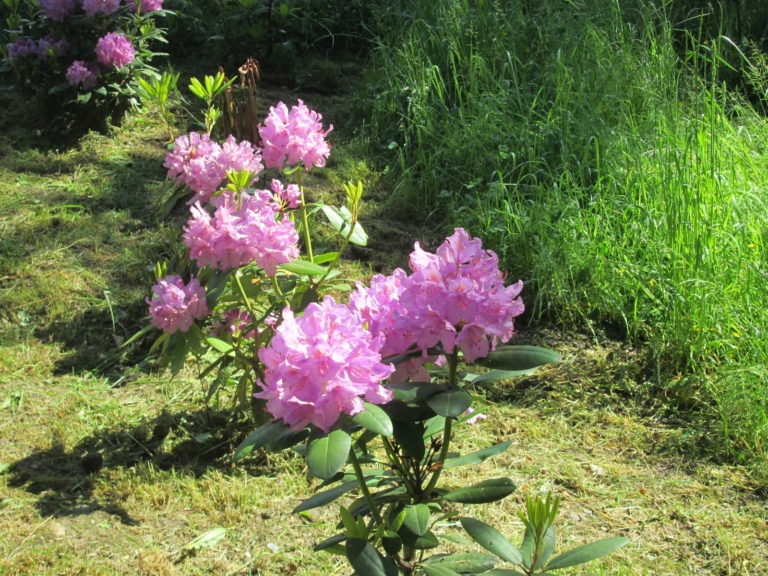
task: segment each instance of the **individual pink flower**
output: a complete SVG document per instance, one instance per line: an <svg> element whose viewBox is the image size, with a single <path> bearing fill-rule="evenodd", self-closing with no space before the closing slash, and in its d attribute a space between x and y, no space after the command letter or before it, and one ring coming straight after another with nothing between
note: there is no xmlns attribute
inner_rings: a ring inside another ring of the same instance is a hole
<svg viewBox="0 0 768 576"><path fill-rule="evenodd" d="M471 416L465 420L466 423L471 425L483 420L487 419L487 415L480 412L476 412L473 408L469 407L461 416Z"/></svg>
<svg viewBox="0 0 768 576"><path fill-rule="evenodd" d="M116 32L109 32L98 40L96 44L95 51L98 61L105 66L109 68L123 68L132 62L135 56L135 50L130 40L125 36Z"/></svg>
<svg viewBox="0 0 768 576"><path fill-rule="evenodd" d="M149 306L149 312L153 325L170 334L179 330L183 332L187 332L196 319L202 319L211 313L207 305L205 291L196 278L192 278L189 283L185 284L180 276L174 275L159 279L157 284L153 287L153 299L145 299Z"/></svg>
<svg viewBox="0 0 768 576"><path fill-rule="evenodd" d="M120 0L82 0L82 5L87 17L92 17L99 13L105 14L107 15L115 13L120 7Z"/></svg>
<svg viewBox="0 0 768 576"><path fill-rule="evenodd" d="M93 67L80 60L75 60L69 67L66 72L65 77L68 83L73 86L80 86L87 90L91 88L96 84L97 74L93 69Z"/></svg>
<svg viewBox="0 0 768 576"><path fill-rule="evenodd" d="M139 0L140 7L139 10L142 15L149 12L161 10L164 0ZM127 0L126 4L133 10L135 11L136 4L136 0Z"/></svg>
<svg viewBox="0 0 768 576"><path fill-rule="evenodd" d="M184 229L183 239L190 252L190 258L194 259L200 267L207 266L223 270L239 267L252 262L263 268L268 275L273 276L278 265L286 263L299 256L297 231L292 220L280 217L277 205L273 203L269 192L256 190L253 195L244 193L239 202L231 195L227 194L217 197L213 215L198 203L192 206L190 219Z"/></svg>
<svg viewBox="0 0 768 576"><path fill-rule="evenodd" d="M47 17L56 22L62 22L65 18L74 14L76 8L76 4L75 0L40 0L40 7Z"/></svg>
<svg viewBox="0 0 768 576"><path fill-rule="evenodd" d="M301 192L299 186L295 184L290 184L286 187L278 179L272 179L270 187L275 196L289 208L298 208L301 204Z"/></svg>
<svg viewBox="0 0 768 576"><path fill-rule="evenodd" d="M267 401L267 411L296 430L312 424L326 432L332 428L342 413L353 415L363 410L365 401L376 404L386 403L392 399L392 393L381 385L394 368L381 362L381 339L374 336L364 328L358 316L346 306L337 303L329 296L320 303L310 303L301 317L296 318L290 308L286 307L283 312L283 319L269 345L259 350L259 358L265 365L264 379L257 382L263 391L254 395Z"/></svg>
<svg viewBox="0 0 768 576"><path fill-rule="evenodd" d="M305 169L309 170L314 166L323 167L330 152L330 146L325 138L332 129L332 125L324 132L321 122L322 116L308 108L302 100L298 100L298 106L293 106L289 111L286 105L282 102L271 108L264 124L258 127L262 141L264 163L266 167L283 169L285 165L294 166L304 163Z"/></svg>

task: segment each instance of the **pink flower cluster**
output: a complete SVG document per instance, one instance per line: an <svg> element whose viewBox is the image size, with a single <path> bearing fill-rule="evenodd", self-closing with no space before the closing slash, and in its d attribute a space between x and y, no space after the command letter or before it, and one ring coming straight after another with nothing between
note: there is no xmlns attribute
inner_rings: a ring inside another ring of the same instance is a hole
<svg viewBox="0 0 768 576"><path fill-rule="evenodd" d="M206 300L206 294L204 289L196 278L192 278L189 283L185 284L180 276L173 275L160 279L153 289L154 299L145 301L149 304L149 312L153 325L168 333L173 333L179 330L185 332L189 330L195 320L205 318L210 312Z"/></svg>
<svg viewBox="0 0 768 576"><path fill-rule="evenodd" d="M66 72L65 77L68 83L73 86L80 86L87 90L95 86L98 75L98 71L95 66L91 65L79 60L75 60L69 67Z"/></svg>
<svg viewBox="0 0 768 576"><path fill-rule="evenodd" d="M332 129L332 125L324 132L321 122L322 116L308 108L302 100L298 100L298 106L293 106L289 111L286 105L282 102L271 108L264 124L258 127L262 142L265 167L283 169L285 165L294 166L304 163L305 169L309 170L314 166L323 167L330 153L330 146L325 138Z"/></svg>
<svg viewBox="0 0 768 576"><path fill-rule="evenodd" d="M58 56L67 52L69 48L68 43L63 39L59 39L49 35L36 41L30 38L21 38L12 43L7 45L7 58L12 62L26 57L35 56L40 60L45 60L51 55Z"/></svg>
<svg viewBox="0 0 768 576"><path fill-rule="evenodd" d="M280 217L279 206L274 202L271 192L257 189L253 195L243 194L239 202L230 193L217 197L214 215L197 203L191 207L192 216L184 228L183 240L190 252L190 256L200 267L209 266L223 270L234 268L254 262L272 277L276 272L276 267L299 257L298 235L293 221L286 217Z"/></svg>
<svg viewBox="0 0 768 576"><path fill-rule="evenodd" d="M92 17L99 13L105 14L107 15L115 13L120 7L120 0L82 0L82 6L87 17Z"/></svg>
<svg viewBox="0 0 768 576"><path fill-rule="evenodd" d="M403 353L415 345L426 355L427 350L439 347L444 353L453 353L457 347L463 353L465 360L471 361L487 355L499 341L507 341L514 332L514 319L525 310L519 295L522 289L522 281L504 287L504 278L498 267L498 259L494 252L483 250L481 241L471 237L460 227L432 254L424 251L417 242L410 258L411 276L398 268L390 277L377 276L372 279L370 288L359 285L350 298L350 306L360 314L372 332L385 338L383 353L387 355Z"/></svg>
<svg viewBox="0 0 768 576"><path fill-rule="evenodd" d="M139 0L139 10L142 15L149 12L161 10L164 0ZM127 0L127 5L133 10L135 10L136 4L136 0Z"/></svg>
<svg viewBox="0 0 768 576"><path fill-rule="evenodd" d="M75 0L40 0L40 6L44 14L53 21L62 22L65 18L74 14L76 9L76 4Z"/></svg>
<svg viewBox="0 0 768 576"><path fill-rule="evenodd" d="M392 399L392 393L380 384L392 373L392 367L381 362L380 350L382 338L374 336L364 328L359 317L347 307L327 297L322 303L311 303L300 318L296 318L290 308L284 308L283 318L269 346L259 350L259 357L266 367L263 381L259 381L262 391L254 396L267 400L267 411L297 430L312 423L327 433L343 413L353 415L363 410L365 401L376 404L386 403Z"/></svg>
<svg viewBox="0 0 768 576"><path fill-rule="evenodd" d="M98 39L95 47L95 51L98 61L107 68L123 68L132 62L135 56L135 50L130 40L122 34L115 32L110 32Z"/></svg>
<svg viewBox="0 0 768 576"><path fill-rule="evenodd" d="M231 134L221 146L204 133L191 132L176 139L174 149L166 155L164 165L168 170L168 177L175 179L178 184L187 186L196 193L189 203L209 201L211 197L221 186L227 176L227 171L249 170L254 176L263 170L260 152L247 141L237 142Z"/></svg>

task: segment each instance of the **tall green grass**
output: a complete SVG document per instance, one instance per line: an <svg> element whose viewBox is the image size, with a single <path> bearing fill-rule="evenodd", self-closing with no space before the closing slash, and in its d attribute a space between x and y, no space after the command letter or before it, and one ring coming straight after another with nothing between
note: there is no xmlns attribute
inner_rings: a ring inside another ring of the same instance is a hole
<svg viewBox="0 0 768 576"><path fill-rule="evenodd" d="M744 55L724 36L697 37L674 26L673 16L651 1L621 2L590 0L543 3L440 0L433 2L400 2L381 17L383 34L374 57L374 126L396 152L395 208L440 216L442 223L467 226L499 254L512 277L528 280L528 306L533 320L549 319L570 326L605 324L651 346L659 389L683 406L705 412L719 449L736 458L766 458L768 437L768 194L768 124L739 95L722 85L722 71Z"/></svg>

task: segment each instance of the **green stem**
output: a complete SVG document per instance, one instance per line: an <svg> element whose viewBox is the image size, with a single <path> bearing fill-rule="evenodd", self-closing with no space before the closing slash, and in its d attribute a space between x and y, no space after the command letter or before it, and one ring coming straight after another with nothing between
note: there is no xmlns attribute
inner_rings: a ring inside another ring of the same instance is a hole
<svg viewBox="0 0 768 576"><path fill-rule="evenodd" d="M442 472L445 461L448 455L450 443L452 436L452 430L453 418L446 418L443 434L443 440L441 449L438 456L437 467L423 492L427 497L436 486ZM447 356L449 372L448 377L449 384L452 388L456 386L458 361L458 352L455 351Z"/></svg>
<svg viewBox="0 0 768 576"><path fill-rule="evenodd" d="M371 493L368 489L363 472L356 454L354 446L353 445L350 449L351 462L364 497L369 506L372 515L378 525L383 525L383 520L376 506Z"/></svg>
<svg viewBox="0 0 768 576"><path fill-rule="evenodd" d="M299 187L301 196L301 200L300 213L304 238L307 255L310 261L314 263L314 258L312 248L311 238L305 199L304 190L302 183L302 173L300 169L297 173L297 183Z"/></svg>
<svg viewBox="0 0 768 576"><path fill-rule="evenodd" d="M245 307L252 319L255 319L257 316L254 311L251 305L250 300L246 294L242 285L240 279L239 271L236 271L233 275L240 294L243 299Z"/></svg>

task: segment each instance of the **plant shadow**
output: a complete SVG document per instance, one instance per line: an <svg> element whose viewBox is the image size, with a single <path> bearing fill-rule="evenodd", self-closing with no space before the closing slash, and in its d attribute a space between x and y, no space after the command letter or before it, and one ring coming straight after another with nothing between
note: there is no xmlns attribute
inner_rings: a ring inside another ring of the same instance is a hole
<svg viewBox="0 0 768 576"><path fill-rule="evenodd" d="M243 421L233 421L231 411L204 408L194 411L164 412L152 419L130 428L116 428L85 437L69 450L59 438L53 438L50 448L39 450L11 464L6 472L9 486L22 489L36 496L35 506L41 516L67 517L85 515L100 511L116 516L124 525L134 525L138 523L125 508L118 495L109 490L107 497L99 495L100 476L109 470L133 468L146 462L161 470L171 470L181 475L191 475L198 478L211 468L227 471L232 469L231 454L239 442L251 431ZM260 475L274 471L268 459L253 459L237 468L245 467L252 475Z"/></svg>

